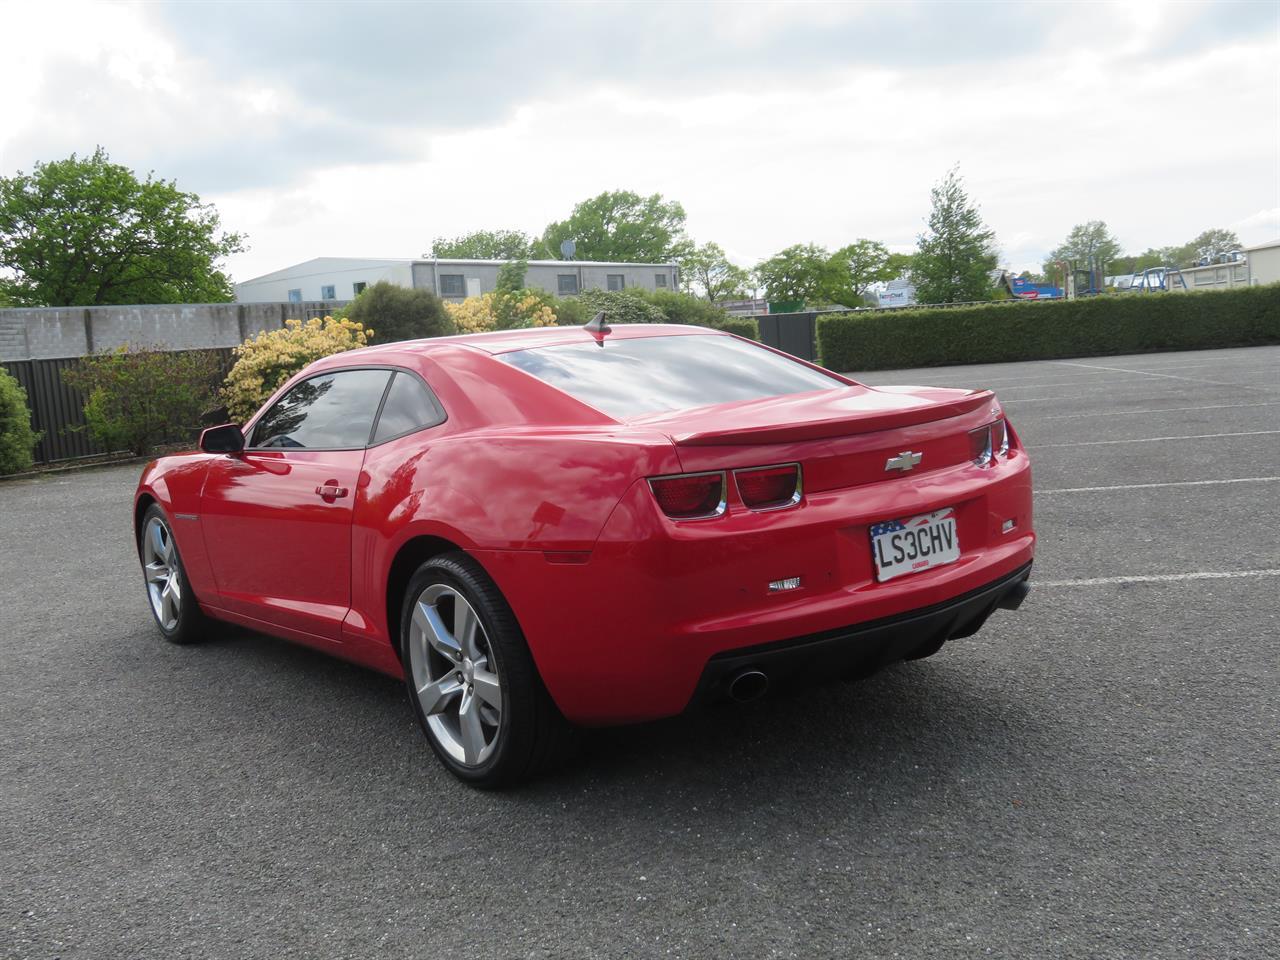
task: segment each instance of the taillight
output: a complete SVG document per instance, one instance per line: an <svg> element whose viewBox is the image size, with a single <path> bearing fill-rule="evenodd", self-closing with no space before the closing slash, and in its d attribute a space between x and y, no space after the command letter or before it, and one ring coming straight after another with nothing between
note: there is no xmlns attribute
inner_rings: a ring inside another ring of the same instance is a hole
<svg viewBox="0 0 1280 960"><path fill-rule="evenodd" d="M754 510L774 509L799 503L802 495L801 473L799 464L782 465L734 470L734 476L738 491L745 505Z"/></svg>
<svg viewBox="0 0 1280 960"><path fill-rule="evenodd" d="M718 516L724 512L726 504L726 474L722 471L651 478L648 483L660 507L669 518L681 520L703 519Z"/></svg>
<svg viewBox="0 0 1280 960"><path fill-rule="evenodd" d="M982 466L992 463L997 455L1006 455L1009 449L1009 436L1006 421L1002 418L982 427L969 432L971 457L975 464Z"/></svg>

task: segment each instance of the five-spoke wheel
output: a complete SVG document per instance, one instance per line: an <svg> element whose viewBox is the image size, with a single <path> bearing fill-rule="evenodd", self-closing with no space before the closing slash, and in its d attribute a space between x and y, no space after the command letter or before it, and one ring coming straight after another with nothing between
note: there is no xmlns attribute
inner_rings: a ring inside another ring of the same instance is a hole
<svg viewBox="0 0 1280 960"><path fill-rule="evenodd" d="M157 514L147 520L142 539L142 559L147 589L153 612L161 628L167 632L177 628L181 611L182 595L181 573L176 561L176 549L172 534L163 517Z"/></svg>
<svg viewBox="0 0 1280 960"><path fill-rule="evenodd" d="M454 759L471 767L481 764L493 753L501 728L503 702L501 681L493 663L489 639L473 607L462 593L445 583L433 583L419 594L412 609L408 649L413 686L428 727L441 748Z"/></svg>

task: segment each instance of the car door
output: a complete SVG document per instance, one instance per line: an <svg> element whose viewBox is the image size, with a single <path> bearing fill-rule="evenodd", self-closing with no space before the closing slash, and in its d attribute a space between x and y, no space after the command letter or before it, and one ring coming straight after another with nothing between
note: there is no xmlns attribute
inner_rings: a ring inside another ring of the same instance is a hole
<svg viewBox="0 0 1280 960"><path fill-rule="evenodd" d="M357 488L374 421L391 376L391 370L364 368L321 373L295 384L253 423L242 452L217 458L209 467L202 495L202 518L207 548L219 594L218 607L279 627L335 641L341 639L341 623L351 603L351 527Z"/></svg>

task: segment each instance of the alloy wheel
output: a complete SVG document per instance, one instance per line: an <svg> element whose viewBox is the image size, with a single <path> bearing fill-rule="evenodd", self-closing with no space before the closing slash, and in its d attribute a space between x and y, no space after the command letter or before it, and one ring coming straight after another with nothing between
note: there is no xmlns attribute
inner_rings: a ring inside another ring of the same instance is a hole
<svg viewBox="0 0 1280 960"><path fill-rule="evenodd" d="M146 525L143 538L143 567L150 602L157 621L165 631L172 631L177 627L181 611L182 593L181 575L176 555L176 549L171 531L160 517L152 517Z"/></svg>
<svg viewBox="0 0 1280 960"><path fill-rule="evenodd" d="M482 764L495 752L501 730L502 686L487 635L473 607L459 591L441 582L425 588L413 604L409 634L409 660L413 686L428 727L438 746L455 761L470 767Z"/></svg>

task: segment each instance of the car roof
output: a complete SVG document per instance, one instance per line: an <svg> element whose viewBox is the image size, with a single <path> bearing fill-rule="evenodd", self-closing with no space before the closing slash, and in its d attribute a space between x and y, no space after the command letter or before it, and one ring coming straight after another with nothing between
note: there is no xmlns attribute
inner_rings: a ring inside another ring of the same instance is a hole
<svg viewBox="0 0 1280 960"><path fill-rule="evenodd" d="M580 326L554 326L458 335L397 342L361 348L339 355L348 360L355 357L366 363L393 360L398 357L420 356L451 347L465 346L492 355L555 345L598 342L593 333ZM703 327L667 324L619 324L613 326L604 341L662 336L675 336L705 334L728 335L721 331Z"/></svg>

